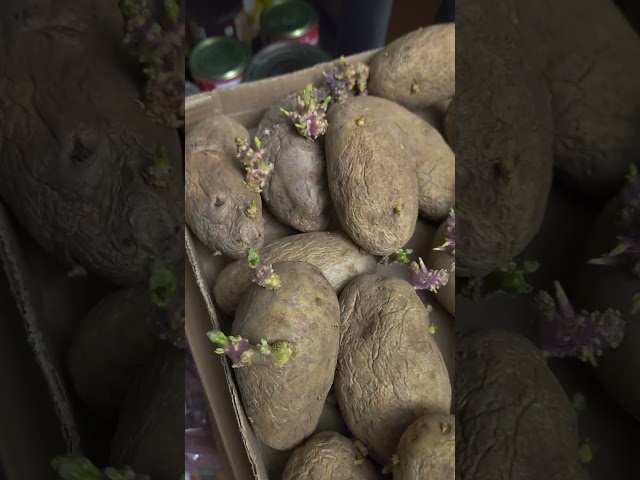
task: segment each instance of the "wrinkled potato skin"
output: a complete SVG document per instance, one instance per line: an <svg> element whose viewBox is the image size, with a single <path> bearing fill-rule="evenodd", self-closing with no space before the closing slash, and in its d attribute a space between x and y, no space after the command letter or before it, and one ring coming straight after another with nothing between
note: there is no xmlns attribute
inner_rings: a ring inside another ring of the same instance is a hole
<svg viewBox="0 0 640 480"><path fill-rule="evenodd" d="M577 455L578 431L575 412L563 389L538 349L524 337L514 333L492 330L461 334L456 341L456 394L455 398L456 432L456 472L463 478L482 480L508 479L513 480L547 479L552 480L585 479L589 478L579 464Z"/></svg>
<svg viewBox="0 0 640 480"><path fill-rule="evenodd" d="M329 188L339 220L344 229L356 243L371 253L382 256L391 254L404 246L413 235L418 214L418 188L414 173L415 161L408 163L402 150L400 140L394 133L394 129L384 124L390 121L390 112L379 109L367 96L351 97L343 103L332 106L328 112L329 127L326 136L326 151ZM394 208L397 204L403 207L401 213L396 215ZM356 120L365 117L365 124L361 126L356 125Z"/></svg>
<svg viewBox="0 0 640 480"><path fill-rule="evenodd" d="M153 333L150 317L154 308L148 289L139 287L120 290L104 298L92 309L82 321L75 332L67 359L71 379L77 393L84 403L97 415L107 417L117 412L130 384L138 370L150 356L157 342Z"/></svg>
<svg viewBox="0 0 640 480"><path fill-rule="evenodd" d="M364 274L348 284L340 298L341 320L341 341L334 387L344 419L351 432L368 446L372 457L381 465L388 464L405 429L419 417L430 412L449 413L451 405L451 386L442 355L428 330L429 314L412 286L405 280Z"/></svg>
<svg viewBox="0 0 640 480"><path fill-rule="evenodd" d="M264 338L268 341L284 340L297 344L298 354L280 369L257 366L236 369L235 373L244 406L257 437L265 444L277 450L286 450L296 446L313 433L316 427L333 380L339 345L339 306L335 292L317 267L303 262L279 262L273 264L273 269L281 278L281 287L273 292L253 284L238 307L231 334L246 338L254 344Z"/></svg>
<svg viewBox="0 0 640 480"><path fill-rule="evenodd" d="M319 231L327 229L332 213L332 204L328 188L324 150L324 136L310 142L298 133L292 121L280 111L281 107L291 112L295 107L296 95L287 98L268 109L258 127L258 135L266 152L264 157L273 163L274 168L265 186L262 197L270 212L281 222L302 232ZM264 134L265 130L269 130L269 135Z"/></svg>
<svg viewBox="0 0 640 480"><path fill-rule="evenodd" d="M138 79L121 67L124 58L121 48L123 29L121 15L109 2L73 5L69 2L21 2L14 0L4 3L0 21L2 80L0 84L0 196L16 218L38 244L66 267L81 266L112 284L133 285L146 280L149 266L155 257L169 264L178 263L184 254L184 197L181 159L183 154L177 130L155 124L137 102L140 98ZM162 179L164 186L153 185L146 173L160 144L164 146L173 171Z"/></svg>
<svg viewBox="0 0 640 480"><path fill-rule="evenodd" d="M444 414L429 414L415 421L405 432L402 436L398 446L397 452L399 463L393 467L393 480L400 480L455 480L455 416Z"/></svg>
<svg viewBox="0 0 640 480"><path fill-rule="evenodd" d="M631 161L640 158L640 140L637 127L640 123L640 70L636 61L640 56L640 37L614 3L597 0L586 0L576 3L570 0L546 0L535 2L516 0L515 4L518 11L520 29L529 41L530 49L540 57L553 99L555 164L560 181L569 187L584 193L602 196L612 195L623 182Z"/></svg>
<svg viewBox="0 0 640 480"><path fill-rule="evenodd" d="M424 27L411 32L393 41L378 53L371 61L368 88L370 93L393 101L408 108L427 106L453 96L455 92L455 36L455 24L449 23ZM414 84L418 87L418 92L411 92Z"/></svg>
<svg viewBox="0 0 640 480"><path fill-rule="evenodd" d="M444 121L444 132L445 138L447 142L451 149L455 152L456 130L456 101L454 97L448 106L445 114Z"/></svg>
<svg viewBox="0 0 640 480"><path fill-rule="evenodd" d="M248 139L247 129L227 116L215 115L204 120L191 128L186 138L185 220L198 239L213 251L219 251L233 259L244 258L248 249L261 247L264 239L261 196L248 189L244 182L244 173L242 163L237 157L236 137ZM246 211L253 199L257 207L257 213L253 219L246 216Z"/></svg>
<svg viewBox="0 0 640 480"><path fill-rule="evenodd" d="M439 288L435 295L440 304L450 313L455 316L455 273L452 269L452 265L455 260L454 256L447 252L432 250L429 254L426 264L430 269L444 269L448 271L449 275L449 280L446 285ZM445 235L446 221L438 229L434 237L433 248L441 247L445 241Z"/></svg>
<svg viewBox="0 0 640 480"><path fill-rule="evenodd" d="M482 276L505 264L524 250L541 226L552 181L552 140L550 99L542 77L530 67L512 20L514 13L505 1L493 2L486 0L474 3L467 0L457 19L459 42L456 56L458 65L457 123L465 126L456 132L456 217L459 232L456 253L456 274L462 276ZM495 164L500 160L513 161L512 176L508 178L500 174Z"/></svg>
<svg viewBox="0 0 640 480"><path fill-rule="evenodd" d="M640 385L637 380L637 373L640 369L640 314L631 315L633 294L640 292L640 280L621 267L609 267L584 263L572 288L572 296L576 308L591 311L605 311L610 308L619 310L625 322L625 337L620 346L615 349L605 350L602 356L597 359L598 365L594 370L597 379L608 393L631 415L640 421ZM616 228L619 213L622 207L619 197L614 197L598 217L587 242L586 258L595 258L613 249L617 242L616 237L625 233Z"/></svg>
<svg viewBox="0 0 640 480"><path fill-rule="evenodd" d="M304 261L319 268L338 295L349 281L358 275L375 272L378 259L369 253L361 250L350 238L346 233L320 232L310 232L286 237L276 241L264 247L260 252L261 258L268 263L273 263L283 261ZM243 296L252 284L249 275L249 269L246 261L239 260L230 264L220 272L213 289L214 299L219 308L227 315L233 315Z"/></svg>
<svg viewBox="0 0 640 480"><path fill-rule="evenodd" d="M354 461L362 456L351 440L335 432L323 432L315 434L293 452L288 462L281 480L376 480L380 477L374 465L366 458L362 459L362 463L356 465Z"/></svg>

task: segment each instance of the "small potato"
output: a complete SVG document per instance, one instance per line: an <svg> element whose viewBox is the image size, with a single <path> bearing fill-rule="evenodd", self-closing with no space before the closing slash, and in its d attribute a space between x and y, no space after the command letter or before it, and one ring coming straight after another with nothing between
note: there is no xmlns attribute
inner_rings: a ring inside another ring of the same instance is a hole
<svg viewBox="0 0 640 480"><path fill-rule="evenodd" d="M407 107L424 107L453 96L455 92L455 68L456 64L455 49L456 32L454 23L447 23L420 28L393 41L379 52L371 61L368 88L370 93L393 101Z"/></svg>
<svg viewBox="0 0 640 480"><path fill-rule="evenodd" d="M360 96L351 98L330 108L328 114L329 125L326 136L326 148L329 188L339 220L344 229L357 244L375 255L388 255L402 248L413 235L418 214L418 189L415 174L415 162L409 164L401 148L401 141L385 123L392 119L393 113L382 110L373 104L369 96Z"/></svg>
<svg viewBox="0 0 640 480"><path fill-rule="evenodd" d="M346 233L318 232L312 232L285 237L264 247L260 252L261 258L267 263L273 263L283 261L303 261L318 267L334 289L339 294L349 281L358 275L375 272L377 262L376 257L360 249ZM249 275L249 269L246 260L239 260L230 264L220 272L213 289L214 299L219 308L227 315L233 315L243 296L252 284Z"/></svg>
<svg viewBox="0 0 640 480"><path fill-rule="evenodd" d="M191 128L186 138L185 155L185 220L198 239L213 251L219 251L232 258L244 258L248 249L261 247L263 243L263 223L261 198L259 194L252 191L245 185L242 163L236 156L237 149L235 138L249 139L247 131L242 125L223 115L214 115ZM258 209L252 217L246 213L252 201Z"/></svg>
<svg viewBox="0 0 640 480"><path fill-rule="evenodd" d="M264 339L268 342L285 341L296 344L294 357L280 368L255 365L235 369L236 376L243 404L257 437L269 447L279 450L286 450L296 446L314 432L323 410L324 403L333 381L339 345L339 304L334 290L317 267L303 262L280 262L272 264L273 269L281 278L281 287L275 290L268 290L255 284L251 286L238 307L232 329L233 335L248 339L252 343L257 343Z"/></svg>
<svg viewBox="0 0 640 480"><path fill-rule="evenodd" d="M451 386L442 355L429 332L429 314L412 286L405 280L364 274L349 283L340 297L341 325L341 340L334 388L345 421L351 432L369 446L372 457L381 465L388 464L396 450L400 438L408 426L421 416L432 412L449 413L451 404Z"/></svg>
<svg viewBox="0 0 640 480"><path fill-rule="evenodd" d="M440 304L450 313L455 316L455 296L456 292L455 271L452 270L453 263L455 262L455 257L448 252L431 250L427 259L427 266L432 269L444 269L448 271L449 277L447 284L439 288L435 295ZM442 246L445 242L446 221L437 229L433 242L433 249Z"/></svg>
<svg viewBox="0 0 640 480"><path fill-rule="evenodd" d="M464 277L485 275L504 265L523 251L540 229L551 187L553 166L552 143L551 100L543 77L531 66L513 20L514 13L510 2L481 0L475 2L467 1L456 18L459 49L456 54L458 64L457 121L462 127L456 133L456 215L460 233L456 251L456 274Z"/></svg>
<svg viewBox="0 0 640 480"><path fill-rule="evenodd" d="M447 142L455 153L456 127L456 102L454 97L449 104L445 114L444 121L444 131L445 137Z"/></svg>
<svg viewBox="0 0 640 480"><path fill-rule="evenodd" d="M393 480L400 480L455 480L455 416L450 414L428 414L415 421L403 434L398 446L397 453L399 463L393 466Z"/></svg>
<svg viewBox="0 0 640 480"><path fill-rule="evenodd" d="M602 356L597 358L598 367L593 368L597 379L614 400L631 415L640 421L640 385L637 380L640 369L640 311L633 312L634 295L640 294L640 278L631 274L632 260L628 258L627 265L611 266L584 264L580 271L572 288L575 308L603 312L609 309L619 310L622 318L625 322L625 336L618 348L605 350ZM588 258L596 258L611 251L618 244L617 237L629 233L617 227L621 225L621 215L624 205L619 194L611 200L598 218L588 238L586 252Z"/></svg>
<svg viewBox="0 0 640 480"><path fill-rule="evenodd" d="M288 462L281 480L378 480L380 476L375 467L367 458L363 458L362 454L351 440L335 432L321 432L314 435L294 451Z"/></svg>
<svg viewBox="0 0 640 480"><path fill-rule="evenodd" d="M300 135L290 119L280 111L280 107L293 112L297 94L284 99L267 110L258 127L258 135L265 150L265 158L274 164L274 169L266 183L262 197L270 212L281 222L302 232L319 231L327 229L333 210L328 188L323 136L312 142Z"/></svg>
<svg viewBox="0 0 640 480"><path fill-rule="evenodd" d="M564 480L589 478L578 461L578 430L575 411L565 392L538 349L522 335L495 330L486 330L473 333L462 333L456 341L456 394L455 398L456 432L456 474L459 478L524 480L535 479Z"/></svg>
<svg viewBox="0 0 640 480"><path fill-rule="evenodd" d="M117 413L131 383L138 371L151 355L157 343L151 323L151 316L154 308L149 291L146 287L120 289L101 300L83 319L75 333L68 353L67 362L72 382L80 398L95 414L104 417L109 417Z"/></svg>

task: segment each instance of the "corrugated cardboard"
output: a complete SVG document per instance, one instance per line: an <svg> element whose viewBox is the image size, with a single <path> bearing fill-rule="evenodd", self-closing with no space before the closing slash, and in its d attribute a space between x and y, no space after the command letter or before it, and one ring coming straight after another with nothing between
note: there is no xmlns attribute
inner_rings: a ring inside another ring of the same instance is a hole
<svg viewBox="0 0 640 480"><path fill-rule="evenodd" d="M229 458L234 477L239 480L279 478L290 452L278 452L262 445L255 437L242 406L238 390L227 361L214 354L214 347L204 335L207 330L221 328L227 332L231 319L224 318L214 305L211 293L216 274L230 261L221 256L215 256L186 229L186 250L206 310L198 306L192 291L187 291L187 337L211 404L214 419L218 422L223 449ZM215 112L223 113L239 121L251 132L256 128L265 110L284 96L301 90L309 83L319 84L322 78L322 72L329 64L322 64L312 68L278 77L241 85L232 89L208 92L187 98L185 111L187 134L190 127ZM346 431L335 406L327 402L318 430ZM285 235L297 233L273 220L265 210L265 245ZM428 246L435 227L422 221L410 246L417 252L422 252ZM438 343L452 345L453 321L438 330ZM368 63L376 51L369 51L350 57L349 60ZM384 267L386 275L403 276L404 270L395 270L391 267ZM450 348L443 352L452 373L453 353ZM427 292L421 292L425 301L439 308ZM187 282L187 290L195 288L192 283ZM450 318L441 310L440 315L444 318Z"/></svg>

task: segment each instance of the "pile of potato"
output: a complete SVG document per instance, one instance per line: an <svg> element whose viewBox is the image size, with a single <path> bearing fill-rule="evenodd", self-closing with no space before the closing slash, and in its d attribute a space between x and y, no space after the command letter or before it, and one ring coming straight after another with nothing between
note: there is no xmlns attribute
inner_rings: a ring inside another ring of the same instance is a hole
<svg viewBox="0 0 640 480"><path fill-rule="evenodd" d="M452 337L439 347L435 327L451 331L455 309L454 257L449 249L437 250L452 234L455 181L455 156L441 132L447 105L455 93L455 28L452 23L421 28L387 45L367 66L336 62L336 68L368 73L368 83L360 77L347 95L329 86L331 102L317 123L324 130L314 138L312 129L306 137L289 115L300 101L296 94L285 97L266 111L253 139L243 125L217 113L188 129L186 139L186 222L196 237L212 252L234 259L218 275L212 291L216 306L233 322L226 331L209 333L219 350L231 358L245 411L260 442L273 449L291 452L283 479L377 479L384 469L398 478L454 479L455 420L451 413L453 364L447 366L441 349L452 353ZM426 267L450 277L441 288L419 294L410 281L412 268L402 262L419 259L409 250L415 243ZM321 415L328 403L337 402L350 436L318 426ZM271 217L296 233L265 243ZM240 153L247 143L259 154L260 169L244 168ZM261 184L256 182L260 172L267 172Z"/></svg>

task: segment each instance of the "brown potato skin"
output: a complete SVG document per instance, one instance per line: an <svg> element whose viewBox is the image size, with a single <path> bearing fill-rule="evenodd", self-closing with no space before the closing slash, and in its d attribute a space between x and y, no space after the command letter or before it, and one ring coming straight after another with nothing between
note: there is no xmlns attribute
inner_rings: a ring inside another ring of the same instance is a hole
<svg viewBox="0 0 640 480"><path fill-rule="evenodd" d="M590 478L579 464L577 453L578 431L575 412L569 399L539 350L529 340L518 334L495 330L459 334L456 344L456 393L455 397L456 433L456 471L459 476L476 480L494 480L498 478L512 480L547 479L551 480L584 479ZM495 431L502 432L497 437Z"/></svg>
<svg viewBox="0 0 640 480"><path fill-rule="evenodd" d="M368 88L370 93L393 101L406 107L424 107L453 96L455 92L455 69L456 65L455 54L455 23L433 25L417 29L393 41L381 50L371 61ZM420 91L412 92L412 87L415 83Z"/></svg>
<svg viewBox="0 0 640 480"><path fill-rule="evenodd" d="M134 377L151 355L157 343L151 324L151 315L154 309L148 288L138 287L118 290L101 300L87 315L81 322L74 334L67 358L67 363L72 382L80 398L95 414L104 417L109 417L116 413L121 404Z"/></svg>
<svg viewBox="0 0 640 480"><path fill-rule="evenodd" d="M450 414L429 414L422 417L409 426L402 436L398 445L397 452L399 463L393 467L393 480L400 480L451 480L455 480L455 416Z"/></svg>
<svg viewBox="0 0 640 480"><path fill-rule="evenodd" d="M266 246L260 251L261 258L268 263L273 263L283 261L303 261L318 267L334 289L338 295L350 280L361 274L375 272L378 259L369 253L361 250L345 232L309 232L285 237ZM249 274L249 269L246 260L239 260L230 264L221 271L214 285L213 294L217 306L227 315L233 315L243 296L252 284Z"/></svg>
<svg viewBox="0 0 640 480"><path fill-rule="evenodd" d="M585 263L580 270L571 291L576 308L591 311L604 311L610 308L619 310L625 322L625 336L619 348L605 350L602 356L597 358L598 366L593 369L599 382L615 401L631 415L640 421L640 385L637 380L637 373L640 369L640 315L631 315L633 295L640 292L640 280L622 267L609 267ZM616 237L624 233L616 228L618 221L618 215L623 205L618 195L612 199L598 217L588 237L585 259L594 258L612 250L617 244Z"/></svg>
<svg viewBox="0 0 640 480"><path fill-rule="evenodd" d="M244 182L244 173L242 163L236 156L237 148L234 140L238 137L248 139L248 132L244 127L234 120L223 115L214 115L202 121L190 129L185 141L185 221L199 240L213 251L219 251L233 259L244 258L248 249L261 247L264 239L261 196L247 188ZM249 218L245 213L252 200L258 206L255 218Z"/></svg>
<svg viewBox="0 0 640 480"><path fill-rule="evenodd" d="M313 435L293 452L286 466L282 480L378 480L380 476L371 461L365 457L360 464L355 464L355 460L363 457L352 441L336 432L322 432Z"/></svg>
<svg viewBox="0 0 640 480"><path fill-rule="evenodd" d="M540 57L553 99L554 129L554 156L558 179L568 187L583 193L600 196L610 196L622 184L630 163L640 157L640 138L637 133L637 126L640 122L640 68L637 63L640 53L640 40L638 34L613 2L602 2L598 0L586 0L575 4L570 0L547 0L536 2L517 0L515 4L518 11L520 29L529 41L529 49Z"/></svg>
<svg viewBox="0 0 640 480"><path fill-rule="evenodd" d="M550 98L543 79L529 64L520 38L512 20L514 14L509 2L484 0L474 3L467 0L456 21L459 40L456 56L458 65L458 83L457 104L465 108L458 112L458 124L465 126L456 133L456 218L459 234L456 249L456 274L464 277L485 275L508 262L524 250L541 226L552 181L552 142ZM513 161L511 178L499 174L496 161Z"/></svg>
<svg viewBox="0 0 640 480"><path fill-rule="evenodd" d="M349 283L340 297L341 323L341 341L334 387L344 419L351 432L368 446L372 457L382 466L389 463L403 433L410 424L422 415L432 412L449 413L451 405L451 386L442 355L428 330L429 314L412 286L405 280L364 274Z"/></svg>
<svg viewBox="0 0 640 480"><path fill-rule="evenodd" d="M264 157L272 162L274 167L262 193L264 203L272 214L281 222L302 232L319 231L327 229L333 210L328 187L324 149L324 136L310 142L298 133L292 121L280 111L281 107L291 112L295 107L295 95L284 99L267 110L258 127L258 135L266 152ZM269 136L264 132L269 130Z"/></svg>
<svg viewBox="0 0 640 480"><path fill-rule="evenodd" d="M435 295L440 304L450 313L455 316L455 296L456 290L455 271L452 271L452 265L455 260L454 256L447 252L432 250L429 254L426 264L428 268L435 269L444 269L448 271L449 275L449 280L445 286L439 288ZM436 232L433 241L433 249L443 245L445 241L445 235L446 221L440 225Z"/></svg>
<svg viewBox="0 0 640 480"><path fill-rule="evenodd" d="M456 136L456 102L455 97L453 97L447 108L444 118L444 135L447 142L451 149L455 152Z"/></svg>
<svg viewBox="0 0 640 480"><path fill-rule="evenodd" d="M278 262L273 264L274 271L280 276L282 284L279 289L272 291L253 284L238 307L231 334L246 338L253 344L264 338L268 341L284 340L297 344L298 354L281 368L254 366L235 369L236 376L243 404L257 437L268 446L277 450L286 450L296 446L313 433L316 427L333 380L339 345L339 304L334 290L317 267L303 262Z"/></svg>
<svg viewBox="0 0 640 480"><path fill-rule="evenodd" d="M343 103L333 105L328 112L329 125L326 136L327 167L330 193L340 222L344 229L356 243L371 253L382 256L391 254L404 246L413 235L418 214L418 190L416 178L413 174L415 162L408 163L399 140L387 123L393 114L380 109L372 103L369 96L350 97ZM356 125L356 120L365 117L365 124L361 126ZM402 205L402 211L397 215L394 210L395 205Z"/></svg>

